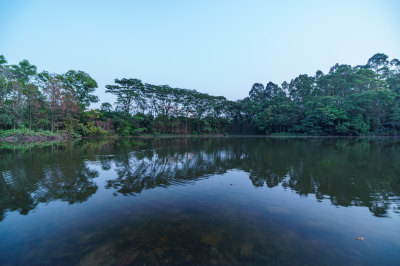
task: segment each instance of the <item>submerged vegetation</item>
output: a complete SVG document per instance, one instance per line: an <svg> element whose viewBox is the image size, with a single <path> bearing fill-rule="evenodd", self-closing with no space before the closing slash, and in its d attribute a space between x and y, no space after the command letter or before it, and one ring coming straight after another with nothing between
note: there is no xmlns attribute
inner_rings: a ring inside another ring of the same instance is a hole
<svg viewBox="0 0 400 266"><path fill-rule="evenodd" d="M116 79L115 84L106 86L106 92L115 95L117 99L115 104L102 103L100 109L88 109L91 104L100 101L94 92L98 86L95 80L83 71L71 70L63 74L56 74L45 71L38 72L37 67L24 60L17 65L8 65L4 56L0 56L0 131L0 138L24 136L85 136L163 134L217 134L330 135L352 136L365 135L400 135L400 59L389 60L388 55L377 53L364 65L355 66L335 64L326 75L319 69L314 76L304 74L280 85L270 82L265 85L255 82L249 93L249 97L236 101L231 101L221 96L213 96L188 89L172 88L167 85L155 85L144 83L138 79Z"/></svg>

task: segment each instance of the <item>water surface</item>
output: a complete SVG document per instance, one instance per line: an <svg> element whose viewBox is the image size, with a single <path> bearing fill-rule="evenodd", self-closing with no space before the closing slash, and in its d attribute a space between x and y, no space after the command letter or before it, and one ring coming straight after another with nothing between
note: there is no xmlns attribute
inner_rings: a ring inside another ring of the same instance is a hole
<svg viewBox="0 0 400 266"><path fill-rule="evenodd" d="M239 265L297 264L320 265L400 265L400 139L288 138L166 138L162 139L130 139L83 141L52 143L4 145L0 149L0 264L7 265ZM355 240L362 235L365 240Z"/></svg>

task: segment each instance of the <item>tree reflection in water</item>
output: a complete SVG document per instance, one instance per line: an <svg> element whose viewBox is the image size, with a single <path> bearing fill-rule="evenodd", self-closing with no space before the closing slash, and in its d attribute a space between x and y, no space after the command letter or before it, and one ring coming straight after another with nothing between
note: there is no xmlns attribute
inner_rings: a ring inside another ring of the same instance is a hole
<svg viewBox="0 0 400 266"><path fill-rule="evenodd" d="M101 163L101 171L108 171L109 177L106 181L106 188L124 195L136 195L147 189L190 184L199 179L207 178L212 175L225 173L229 170L235 169L247 172L253 185L257 187L271 187L281 186L286 189L290 189L303 196L313 193L318 201L327 198L336 206L367 206L374 216L386 216L390 208L400 214L400 140L385 138L380 139L272 138L164 138L160 139L129 139L82 141L43 144L36 147L22 145L0 149L0 221L7 211L16 211L25 215L39 204L59 200L72 204L86 201L99 189L95 179L99 174L94 166Z"/></svg>

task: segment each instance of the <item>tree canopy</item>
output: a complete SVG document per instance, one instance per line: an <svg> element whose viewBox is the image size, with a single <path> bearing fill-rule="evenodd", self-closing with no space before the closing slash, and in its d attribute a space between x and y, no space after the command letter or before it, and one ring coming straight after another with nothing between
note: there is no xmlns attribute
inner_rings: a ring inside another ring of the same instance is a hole
<svg viewBox="0 0 400 266"><path fill-rule="evenodd" d="M287 134L314 135L341 135L345 136L366 135L400 135L400 59L391 59L383 53L377 53L367 60L365 65L352 66L344 64L336 64L325 74L319 69L314 75L302 74L279 85L271 81L264 83L254 83L249 92L249 97L235 101L231 101L222 96L214 96L188 89L145 83L136 78L115 79L114 84L106 85L106 92L116 96L116 103L102 103L99 110L89 110L91 104L100 101L94 93L99 84L88 74L78 70L70 70L63 74L51 73L44 71L38 73L37 68L26 59L15 65L9 65L5 57L0 55L0 130L25 127L35 130L41 129L66 132L70 134L87 135L117 134L121 135L150 134Z"/></svg>

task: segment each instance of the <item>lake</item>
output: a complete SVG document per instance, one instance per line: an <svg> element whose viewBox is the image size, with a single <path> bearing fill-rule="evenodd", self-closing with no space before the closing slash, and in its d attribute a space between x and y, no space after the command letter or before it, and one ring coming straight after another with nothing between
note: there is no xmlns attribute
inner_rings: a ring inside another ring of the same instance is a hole
<svg viewBox="0 0 400 266"><path fill-rule="evenodd" d="M0 144L0 265L294 265L400 265L400 138L297 138L229 137L211 138L200 137L196 138L128 138L61 142Z"/></svg>

